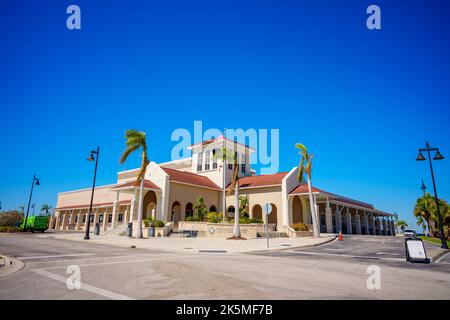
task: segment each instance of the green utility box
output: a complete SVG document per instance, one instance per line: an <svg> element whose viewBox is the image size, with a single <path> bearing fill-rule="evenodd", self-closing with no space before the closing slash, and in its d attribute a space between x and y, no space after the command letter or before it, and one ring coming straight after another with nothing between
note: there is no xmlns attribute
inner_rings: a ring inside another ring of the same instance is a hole
<svg viewBox="0 0 450 320"><path fill-rule="evenodd" d="M49 223L49 217L47 216L32 216L27 218L26 224L25 226L25 221L22 222L21 226L24 231L30 231L32 232L39 231L43 232L48 229Z"/></svg>

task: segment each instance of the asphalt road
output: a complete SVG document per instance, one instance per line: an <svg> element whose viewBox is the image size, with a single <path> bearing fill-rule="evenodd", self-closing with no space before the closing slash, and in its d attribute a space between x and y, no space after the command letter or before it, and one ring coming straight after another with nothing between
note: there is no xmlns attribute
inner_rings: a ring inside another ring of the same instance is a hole
<svg viewBox="0 0 450 320"><path fill-rule="evenodd" d="M336 241L326 245L306 249L250 254L198 253L178 253L114 247L82 242L73 242L49 238L39 238L31 234L0 234L0 252L19 259L25 263L25 268L18 272L0 278L0 299L293 299L421 299L425 297L431 299L450 299L450 265L445 261L428 265L422 264L411 264L404 261L403 241L390 238L368 239L358 237L346 238L341 242ZM374 266L379 268L380 289L370 289L366 285ZM67 285L67 279L73 279L72 273L75 268L80 270L81 289L73 288L73 280Z"/></svg>

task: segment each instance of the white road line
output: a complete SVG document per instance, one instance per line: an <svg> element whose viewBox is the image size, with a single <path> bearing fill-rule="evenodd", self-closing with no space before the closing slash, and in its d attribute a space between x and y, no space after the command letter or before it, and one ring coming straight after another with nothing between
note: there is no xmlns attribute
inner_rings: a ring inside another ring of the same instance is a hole
<svg viewBox="0 0 450 320"><path fill-rule="evenodd" d="M401 254L395 253L380 252L374 253L377 255L389 255L398 256Z"/></svg>
<svg viewBox="0 0 450 320"><path fill-rule="evenodd" d="M344 249L332 248L325 248L322 250L333 251L345 251L348 249Z"/></svg>
<svg viewBox="0 0 450 320"><path fill-rule="evenodd" d="M128 260L124 261L115 261L107 262L95 263L77 264L77 266L82 267L97 266L104 265L123 264L130 263L128 264L143 262L161 261L174 260L190 258L194 258L197 257L193 255L191 256L180 256L161 258L155 257L157 258L149 259ZM52 267L46 267L38 269L33 269L36 270L45 270L56 269L65 268L68 266L54 266Z"/></svg>
<svg viewBox="0 0 450 320"><path fill-rule="evenodd" d="M450 254L450 252L447 253L443 255L434 262L439 262L443 259Z"/></svg>
<svg viewBox="0 0 450 320"><path fill-rule="evenodd" d="M139 255L136 254L132 255L119 255L115 256L93 257L80 258L72 259L64 259L60 260L44 261L28 262L26 263L34 266L42 264L46 264L58 262L58 263L65 262L71 262L71 264L76 264L78 260L79 261L83 261L88 260L88 261L101 260L117 258L135 258L139 257L142 258L149 257L153 257L156 255L154 254L141 254Z"/></svg>
<svg viewBox="0 0 450 320"><path fill-rule="evenodd" d="M354 258L368 259L381 260L401 261L405 261L405 259L398 258L380 257L361 256L344 254L332 253L319 253L315 252L297 251L288 251L292 253L293 253L309 255L324 256L333 256L337 257Z"/></svg>
<svg viewBox="0 0 450 320"><path fill-rule="evenodd" d="M38 256L21 257L17 257L17 259L23 260L27 259L34 259L51 258L65 257L80 256L92 256L97 254L89 253L81 253L79 254L74 254L60 255L56 255Z"/></svg>
<svg viewBox="0 0 450 320"><path fill-rule="evenodd" d="M93 286L87 284L82 282L80 290L83 290L100 295L107 298L115 300L136 300L133 298L129 297L110 291L106 290ZM67 279L66 278L56 274L46 271L42 269L32 269L31 271L47 277L60 282L66 283Z"/></svg>

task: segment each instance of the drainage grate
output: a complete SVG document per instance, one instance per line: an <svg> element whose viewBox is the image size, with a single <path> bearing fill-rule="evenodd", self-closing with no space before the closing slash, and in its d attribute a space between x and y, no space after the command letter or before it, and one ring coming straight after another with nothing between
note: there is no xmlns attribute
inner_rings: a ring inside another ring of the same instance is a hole
<svg viewBox="0 0 450 320"><path fill-rule="evenodd" d="M198 252L205 253L227 253L227 251L225 250L198 250Z"/></svg>
<svg viewBox="0 0 450 320"><path fill-rule="evenodd" d="M289 244L281 244L281 246L286 246L287 247L292 245Z"/></svg>

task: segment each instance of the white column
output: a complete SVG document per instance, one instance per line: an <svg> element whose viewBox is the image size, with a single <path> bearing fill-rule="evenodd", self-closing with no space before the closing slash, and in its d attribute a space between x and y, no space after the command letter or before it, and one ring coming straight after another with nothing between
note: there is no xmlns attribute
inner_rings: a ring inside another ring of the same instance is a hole
<svg viewBox="0 0 450 320"><path fill-rule="evenodd" d="M369 223L368 212L367 214L364 210L364 219L365 233L367 236L370 232L369 231Z"/></svg>
<svg viewBox="0 0 450 320"><path fill-rule="evenodd" d="M98 209L94 209L94 216L93 227L94 229L97 222L98 222L98 218L99 214Z"/></svg>
<svg viewBox="0 0 450 320"><path fill-rule="evenodd" d="M347 206L346 213L346 220L347 230L347 234L352 234L352 221L351 214L348 207Z"/></svg>
<svg viewBox="0 0 450 320"><path fill-rule="evenodd" d="M63 215L63 219L62 223L61 230L66 230L67 227L68 213L64 213Z"/></svg>
<svg viewBox="0 0 450 320"><path fill-rule="evenodd" d="M373 214L374 213L371 213L370 220L372 228L372 235L376 235L376 231L375 218Z"/></svg>
<svg viewBox="0 0 450 320"><path fill-rule="evenodd" d="M79 209L79 211L77 215L77 221L75 225L75 230L79 230L80 228L82 216L81 213L81 209Z"/></svg>
<svg viewBox="0 0 450 320"><path fill-rule="evenodd" d="M138 190L135 190L131 203L129 214L129 222L133 222L134 219L137 219L138 203L139 194L138 196Z"/></svg>
<svg viewBox="0 0 450 320"><path fill-rule="evenodd" d="M358 214L358 210L356 210L355 221L355 225L356 229L355 227L356 234L361 234L361 226L360 215Z"/></svg>
<svg viewBox="0 0 450 320"><path fill-rule="evenodd" d="M108 209L109 208L106 208L104 214L103 221L102 230L105 231L107 230L107 225L109 216Z"/></svg>
<svg viewBox="0 0 450 320"><path fill-rule="evenodd" d="M119 191L116 192L116 197L113 204L112 215L111 229L114 229L117 223L118 214L119 208L120 210L119 199Z"/></svg>
<svg viewBox="0 0 450 320"><path fill-rule="evenodd" d="M387 224L386 217L383 217L382 221L383 229L384 232L383 232L385 236L389 235L388 228L387 229Z"/></svg>
<svg viewBox="0 0 450 320"><path fill-rule="evenodd" d="M73 209L70 215L70 225L74 225L75 223L75 213Z"/></svg>
<svg viewBox="0 0 450 320"><path fill-rule="evenodd" d="M332 211L331 207L329 203L329 199L327 197L327 202L325 210L325 214L326 222L327 233L333 233L333 226L332 215Z"/></svg>
<svg viewBox="0 0 450 320"><path fill-rule="evenodd" d="M89 208L85 215L86 219L85 217L84 230L87 230L88 223L90 223L89 220L90 222L89 212Z"/></svg>
<svg viewBox="0 0 450 320"><path fill-rule="evenodd" d="M336 229L336 233L339 233L339 231L342 231L342 223L341 214L339 210L336 210L335 215Z"/></svg>
<svg viewBox="0 0 450 320"><path fill-rule="evenodd" d="M56 218L55 225L54 229L57 230L59 229L60 225L60 220L62 212L58 211L56 214Z"/></svg>

